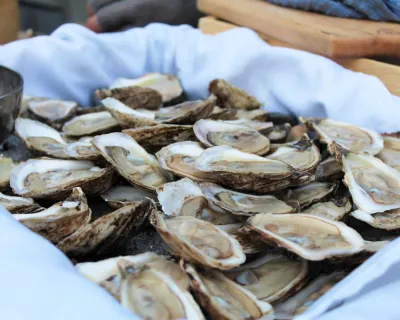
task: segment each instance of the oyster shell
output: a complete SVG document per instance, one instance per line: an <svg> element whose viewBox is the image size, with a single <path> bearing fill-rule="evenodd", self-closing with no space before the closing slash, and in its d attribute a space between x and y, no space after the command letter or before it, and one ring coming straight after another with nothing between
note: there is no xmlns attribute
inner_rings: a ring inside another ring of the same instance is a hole
<svg viewBox="0 0 400 320"><path fill-rule="evenodd" d="M310 129L315 131L318 133L320 141L328 144L334 141L341 146L355 153L361 153L365 152L374 155L379 153L383 148L383 140L380 134L368 129L363 128L353 125L328 119L309 119L300 117L301 121L307 125Z"/></svg>
<svg viewBox="0 0 400 320"><path fill-rule="evenodd" d="M15 165L14 164L12 159L7 157L1 156L0 154L0 191L6 188L9 184L10 177L13 169Z"/></svg>
<svg viewBox="0 0 400 320"><path fill-rule="evenodd" d="M272 122L253 121L245 118L240 118L242 119L231 120L227 120L223 122L236 125L244 125L251 128L256 130L263 134L266 133L270 132L273 128L274 126Z"/></svg>
<svg viewBox="0 0 400 320"><path fill-rule="evenodd" d="M117 132L113 133L97 136L92 140L93 144L100 152L106 160L112 164L121 175L131 183L151 190L155 190L155 188L169 181L171 177L161 167L157 160L153 156L149 154L131 137L122 133Z"/></svg>
<svg viewBox="0 0 400 320"><path fill-rule="evenodd" d="M301 259L290 259L281 254L266 254L266 255L242 266L224 272L224 275L255 295L260 300L271 303L275 302L293 294L303 287L308 277L308 261Z"/></svg>
<svg viewBox="0 0 400 320"><path fill-rule="evenodd" d="M384 147L379 153L376 157L378 158L388 165L392 167L398 171L400 171L400 138L388 136L383 136L384 142Z"/></svg>
<svg viewBox="0 0 400 320"><path fill-rule="evenodd" d="M395 209L387 211L373 214L373 215L361 210L357 210L351 213L351 216L370 225L375 228L383 229L388 230L396 230L400 229L400 209Z"/></svg>
<svg viewBox="0 0 400 320"><path fill-rule="evenodd" d="M208 117L209 119L220 120L230 120L235 119L237 110L233 108L220 108L219 106L215 106L212 111L210 115Z"/></svg>
<svg viewBox="0 0 400 320"><path fill-rule="evenodd" d="M243 152L229 146L218 146L207 149L196 159L194 167L198 170L212 176L215 181L223 186L239 190L248 191L260 194L269 192L269 191L282 189L292 184L299 184L306 183L312 178L310 174L303 172L298 172L283 162L264 158L253 154Z"/></svg>
<svg viewBox="0 0 400 320"><path fill-rule="evenodd" d="M62 159L69 158L65 151L67 144L61 136L59 132L47 125L43 123L31 119L17 118L15 124L15 130L18 135L25 143L29 149L34 151L40 154Z"/></svg>
<svg viewBox="0 0 400 320"><path fill-rule="evenodd" d="M238 109L236 113L236 118L239 119L243 119L243 118L251 120L262 121L267 121L268 115L268 113L264 110L261 109L249 110Z"/></svg>
<svg viewBox="0 0 400 320"><path fill-rule="evenodd" d="M162 124L157 125L123 130L122 132L130 136L136 140L139 144L149 152L153 151L157 151L164 147L176 142L186 141L191 140L195 140L195 136L193 132L193 127L190 125L180 125Z"/></svg>
<svg viewBox="0 0 400 320"><path fill-rule="evenodd" d="M154 320L185 319L206 320L200 309L188 291L182 289L170 278L163 273L147 267L140 268L136 268L128 264L122 271L121 290L121 304L133 313L143 319Z"/></svg>
<svg viewBox="0 0 400 320"><path fill-rule="evenodd" d="M197 138L205 145L209 147L224 145L228 145L249 153L254 153L260 155L266 154L269 150L270 145L270 141L256 130L244 125L227 123L222 121L206 120L199 120L193 125L193 130Z"/></svg>
<svg viewBox="0 0 400 320"><path fill-rule="evenodd" d="M31 212L35 212L43 210L43 208L36 203L34 201L32 198L19 197L13 196L9 196L2 193L0 193L0 206L2 206L7 210L12 213L22 213L20 214Z"/></svg>
<svg viewBox="0 0 400 320"><path fill-rule="evenodd" d="M128 87L109 89L104 89L96 90L95 94L99 100L102 100L109 97L115 98L131 108L136 109L143 109L156 110L161 107L163 103L161 94L157 91L152 89L138 86L132 86Z"/></svg>
<svg viewBox="0 0 400 320"><path fill-rule="evenodd" d="M333 157L328 157L328 158L321 162L320 163L317 168L315 172L315 177L316 181L334 181L341 180L343 176L343 173L341 164Z"/></svg>
<svg viewBox="0 0 400 320"><path fill-rule="evenodd" d="M53 243L57 243L82 227L88 224L91 218L91 211L87 203L86 197L80 188L74 188L71 195L64 201L55 204L49 208L37 213L14 214L13 217L28 228L44 237Z"/></svg>
<svg viewBox="0 0 400 320"><path fill-rule="evenodd" d="M181 100L183 93L183 89L178 78L171 75L166 74L154 73L150 73L136 79L132 79L120 78L116 79L110 87L110 89L138 86L152 89L158 91L161 95L164 103L173 103L174 100Z"/></svg>
<svg viewBox="0 0 400 320"><path fill-rule="evenodd" d="M77 116L72 119L64 124L62 130L66 135L73 136L78 136L78 137L110 132L119 128L119 122L112 117L111 113L105 111L103 112L90 113L83 115Z"/></svg>
<svg viewBox="0 0 400 320"><path fill-rule="evenodd" d="M229 190L212 183L200 183L200 186L206 198L217 206L236 215L251 216L258 213L290 213L294 211L294 208L288 205L274 196L270 195L259 196L241 193L236 191Z"/></svg>
<svg viewBox="0 0 400 320"><path fill-rule="evenodd" d="M46 158L40 159L31 159L15 167L12 173L10 181L11 187L15 193L26 197L39 198L48 198L63 199L69 194L74 187L81 187L84 193L88 195L103 193L111 186L114 181L115 173L112 168L99 168L89 161L67 160L55 160Z"/></svg>
<svg viewBox="0 0 400 320"><path fill-rule="evenodd" d="M359 209L368 213L375 213L400 208L400 172L384 163L380 160L368 154L357 154L349 152L338 145L338 144L334 143L329 145L330 150L342 164L345 173L344 182L349 189L352 196L353 201Z"/></svg>
<svg viewBox="0 0 400 320"><path fill-rule="evenodd" d="M151 192L144 189L132 186L114 186L100 196L111 206L111 207L117 209L127 205L131 205L143 200L146 197L156 201L157 199L156 195Z"/></svg>
<svg viewBox="0 0 400 320"><path fill-rule="evenodd" d="M314 204L307 209L301 210L305 213L322 217L329 219L338 221L343 219L346 214L352 210L352 206L348 198L343 198L339 200L333 200L326 202L319 202Z"/></svg>
<svg viewBox="0 0 400 320"><path fill-rule="evenodd" d="M251 96L247 93L239 88L235 87L224 80L220 79L216 79L211 81L209 85L209 91L218 97L218 104L226 108L231 108L251 110L261 108L262 104L255 98Z"/></svg>
<svg viewBox="0 0 400 320"><path fill-rule="evenodd" d="M91 256L100 256L104 255L113 248L117 248L127 237L133 237L148 218L152 211L156 210L155 203L149 199L144 199L142 202L126 206L99 218L87 225L79 229L74 233L57 244L58 248L70 257L81 258L87 258Z"/></svg>
<svg viewBox="0 0 400 320"><path fill-rule="evenodd" d="M316 202L322 201L331 195L337 188L337 184L333 183L314 182L305 186L297 188L292 190L288 190L288 193L286 197L286 201L288 204L301 210L307 207Z"/></svg>
<svg viewBox="0 0 400 320"><path fill-rule="evenodd" d="M92 141L93 137L82 137L82 138L75 142L69 143L65 148L65 153L70 157L74 159L81 160L99 160L101 157L101 153L93 146Z"/></svg>
<svg viewBox="0 0 400 320"><path fill-rule="evenodd" d="M275 125L271 128L260 131L260 133L264 134L270 141L272 143L281 143L287 140L289 135L291 131L291 125L288 123L284 123L286 124ZM263 122L266 123L268 122Z"/></svg>
<svg viewBox="0 0 400 320"><path fill-rule="evenodd" d="M350 255L363 251L364 241L360 235L353 229L343 223L312 215L306 214L297 214L293 215L281 214L258 214L248 219L246 227L259 233L264 241L275 244L295 253L305 259L315 261L322 260L330 257Z"/></svg>
<svg viewBox="0 0 400 320"><path fill-rule="evenodd" d="M244 289L239 285L224 276L221 272L213 270L196 270L192 265L185 265L185 271L189 274L191 281L191 285L196 297L203 309L207 311L212 319L230 320L249 319L274 319L272 306L268 302L259 301L251 292Z"/></svg>
<svg viewBox="0 0 400 320"><path fill-rule="evenodd" d="M315 171L321 159L321 155L319 150L306 134L298 141L293 143L289 143L284 145L280 147L273 153L267 156L268 159L277 160L281 161L289 165L298 170L307 171Z"/></svg>
<svg viewBox="0 0 400 320"><path fill-rule="evenodd" d="M185 178L178 181L165 184L157 188L158 198L164 214L170 217L183 216L190 216L198 218L202 220L210 222L216 225L224 225L238 222L233 215L219 208L215 208L212 204L209 204L202 190L197 183L194 182L187 178Z"/></svg>
<svg viewBox="0 0 400 320"><path fill-rule="evenodd" d="M158 212L152 212L151 222L157 230L163 239L172 249L173 253L188 261L192 261L210 267L225 270L235 267L243 263L246 258L238 241L212 224L208 222L189 216L182 216L166 219Z"/></svg>
<svg viewBox="0 0 400 320"><path fill-rule="evenodd" d="M162 167L178 176L183 177L187 177L193 180L198 181L209 181L213 179L210 175L195 168L195 160L202 154L204 150L201 145L197 142L188 141L184 141L171 144L161 149L156 155Z"/></svg>

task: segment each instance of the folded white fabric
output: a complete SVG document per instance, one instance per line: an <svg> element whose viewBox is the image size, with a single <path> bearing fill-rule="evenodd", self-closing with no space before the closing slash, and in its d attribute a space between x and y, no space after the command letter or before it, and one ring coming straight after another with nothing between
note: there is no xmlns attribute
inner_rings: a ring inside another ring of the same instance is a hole
<svg viewBox="0 0 400 320"><path fill-rule="evenodd" d="M89 104L92 91L100 87L107 87L118 77L134 78L149 72L173 73L180 77L185 90L191 98L206 97L208 81L218 77L223 78L252 93L265 104L265 108L272 111L289 112L302 116L328 117L357 124L383 132L400 131L400 99L391 95L380 81L373 77L348 71L325 58L296 50L268 47L254 32L244 29L233 30L216 36L206 36L189 27L172 27L154 24L142 29L133 29L122 33L97 35L78 25L65 25L49 37L41 37L17 42L0 47L0 63L19 71L25 77L25 94L78 100L82 104ZM115 320L136 318L121 307L104 291L78 275L68 260L50 243L31 232L12 218L6 211L0 209L0 319L27 320L82 319ZM364 319L386 319L399 319L399 315L394 302L399 286L400 240L394 242L360 267L313 306L298 320Z"/></svg>

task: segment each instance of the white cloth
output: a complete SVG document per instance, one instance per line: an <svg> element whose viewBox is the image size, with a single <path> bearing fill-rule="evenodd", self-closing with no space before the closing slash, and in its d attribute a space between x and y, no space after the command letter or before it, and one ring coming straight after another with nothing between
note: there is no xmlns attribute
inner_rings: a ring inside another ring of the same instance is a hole
<svg viewBox="0 0 400 320"><path fill-rule="evenodd" d="M154 72L172 73L179 76L186 91L191 98L206 97L208 81L218 77L223 78L252 93L265 104L265 108L272 111L291 112L297 115L324 117L350 122L383 132L400 131L400 103L398 97L392 96L378 79L346 70L326 58L295 50L270 47L257 37L255 33L246 29L238 29L214 36L208 36L188 27L172 27L154 24L142 29L133 29L122 33L97 35L78 25L66 25L60 28L50 37L42 37L16 42L0 47L0 63L18 71L25 77L25 94L77 100L82 104L89 104L91 93L97 88L109 86L116 77L135 78L145 73ZM113 320L136 319L121 307L104 291L78 275L68 260L53 246L18 223L5 210L0 210L0 319L26 320L81 319ZM310 308L299 320L365 319L400 319L400 312L395 300L400 286L400 241L395 241L359 268Z"/></svg>

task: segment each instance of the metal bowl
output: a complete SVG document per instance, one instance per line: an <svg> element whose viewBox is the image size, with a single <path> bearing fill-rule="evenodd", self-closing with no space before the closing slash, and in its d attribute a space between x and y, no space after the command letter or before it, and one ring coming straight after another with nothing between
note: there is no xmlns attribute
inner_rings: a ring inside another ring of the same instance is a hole
<svg viewBox="0 0 400 320"><path fill-rule="evenodd" d="M20 108L22 99L23 87L23 80L20 74L7 68L0 66L0 146L6 138L12 131L14 127L15 120L19 113Z"/></svg>

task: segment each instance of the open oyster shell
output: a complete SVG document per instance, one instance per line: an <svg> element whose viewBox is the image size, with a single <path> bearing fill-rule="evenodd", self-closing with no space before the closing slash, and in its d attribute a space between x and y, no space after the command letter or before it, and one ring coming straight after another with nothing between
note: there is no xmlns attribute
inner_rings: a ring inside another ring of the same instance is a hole
<svg viewBox="0 0 400 320"><path fill-rule="evenodd" d="M353 229L343 223L316 216L305 214L297 214L293 215L281 214L259 214L248 219L246 227L259 233L262 239L269 243L275 244L295 253L305 259L315 261L321 260L335 256L342 256L355 254L363 250L364 241L360 235Z"/></svg>
<svg viewBox="0 0 400 320"><path fill-rule="evenodd" d="M195 262L210 267L225 270L235 267L243 263L246 258L238 241L212 224L208 222L189 216L180 216L172 218L163 218L160 212L152 212L151 222L157 230L163 239L172 249L175 255L179 256L187 261Z"/></svg>
<svg viewBox="0 0 400 320"><path fill-rule="evenodd" d="M80 116L76 116L69 121L64 124L62 130L66 135L79 137L92 135L97 134L110 132L119 128L119 124L117 120L115 120L109 112L105 111L99 112L85 114Z"/></svg>
<svg viewBox="0 0 400 320"><path fill-rule="evenodd" d="M218 97L218 101L219 105L228 108L233 108L250 110L257 109L261 108L262 104L253 97L244 91L230 84L224 80L220 79L216 79L211 81L209 85L209 91Z"/></svg>
<svg viewBox="0 0 400 320"><path fill-rule="evenodd" d="M89 161L67 160L55 160L46 158L40 159L31 159L15 167L12 173L10 181L11 187L16 194L26 197L63 199L69 194L74 187L81 187L84 193L87 195L97 194L105 192L114 182L115 172L112 168L99 168Z"/></svg>
<svg viewBox="0 0 400 320"><path fill-rule="evenodd" d="M69 143L65 148L65 153L70 157L74 159L81 160L98 160L102 157L101 156L100 152L93 146L92 141L93 137L82 137L82 138L75 142Z"/></svg>
<svg viewBox="0 0 400 320"><path fill-rule="evenodd" d="M378 154L383 148L383 140L380 134L368 129L363 128L353 125L328 119L312 119L300 117L300 120L308 126L312 130L316 131L318 134L321 142L328 144L334 141L341 146L355 153L368 153L372 155Z"/></svg>
<svg viewBox="0 0 400 320"><path fill-rule="evenodd" d="M274 124L271 122L253 121L245 118L241 118L241 119L232 120L228 120L224 121L225 123L237 125L243 125L251 128L256 130L262 134L267 134L271 131L273 130Z"/></svg>
<svg viewBox="0 0 400 320"><path fill-rule="evenodd" d="M156 195L148 190L132 186L114 186L100 196L113 208L117 209L127 205L131 205L143 200L146 197L156 201L157 199Z"/></svg>
<svg viewBox="0 0 400 320"><path fill-rule="evenodd" d="M31 198L13 196L9 196L2 193L0 193L0 206L4 207L7 210L12 213L22 213L20 214L31 212L35 212L39 211L44 210L41 206L34 202L35 201Z"/></svg>
<svg viewBox="0 0 400 320"><path fill-rule="evenodd" d="M260 300L271 303L281 300L290 295L296 292L302 288L308 278L308 261L301 259L290 259L281 254L266 254L266 255L234 269L224 272L224 275L255 295Z"/></svg>
<svg viewBox="0 0 400 320"><path fill-rule="evenodd" d="M155 190L155 188L171 180L171 178L168 173L164 171L154 156L149 154L131 137L122 133L116 132L113 133L97 136L92 140L94 145L108 162L112 164L121 175L131 183L151 190Z"/></svg>
<svg viewBox="0 0 400 320"><path fill-rule="evenodd" d="M271 195L258 196L249 194L242 193L235 191L229 190L212 183L200 183L200 186L204 194L209 201L213 202L216 206L221 208L236 215L251 216L258 213L290 213L294 211L294 208L288 205L284 202Z"/></svg>
<svg viewBox="0 0 400 320"><path fill-rule="evenodd" d="M191 286L197 299L200 304L209 314L212 319L230 320L249 319L274 319L272 306L268 302L259 301L251 292L246 290L242 287L229 279L220 272L215 270L197 270L192 266L187 263L184 267L191 280Z"/></svg>
<svg viewBox="0 0 400 320"><path fill-rule="evenodd" d="M324 202L319 202L312 205L308 208L301 211L308 214L315 215L329 219L338 221L343 219L344 216L351 211L352 207L351 202L346 197L341 199L334 199L330 201Z"/></svg>
<svg viewBox="0 0 400 320"><path fill-rule="evenodd" d="M14 214L13 217L28 228L44 237L53 243L57 243L82 227L88 224L91 218L91 211L87 203L86 197L80 188L74 188L71 195L64 201L55 204L49 208L37 213Z"/></svg>
<svg viewBox="0 0 400 320"><path fill-rule="evenodd" d="M375 228L383 229L388 230L396 230L400 229L400 209L394 209L388 211L376 213L372 215L368 213L361 210L357 210L351 213L351 216L370 225Z"/></svg>
<svg viewBox="0 0 400 320"><path fill-rule="evenodd" d="M146 198L142 202L126 206L113 212L99 218L87 225L79 229L74 233L62 241L58 243L57 247L66 254L71 257L80 258L87 258L91 256L100 256L104 255L113 248L117 248L119 244L123 242L128 237L133 237L148 218L152 211L156 210L155 203L151 200Z"/></svg>
<svg viewBox="0 0 400 320"><path fill-rule="evenodd" d="M212 111L210 115L208 117L209 119L218 120L232 120L236 118L236 115L237 109L231 108L222 108L218 106L215 106Z"/></svg>
<svg viewBox="0 0 400 320"><path fill-rule="evenodd" d="M269 150L270 146L270 141L256 130L244 125L227 123L223 121L205 120L198 120L193 127L193 131L200 142L209 147L223 145L227 145L234 147L243 151L260 155L266 154Z"/></svg>
<svg viewBox="0 0 400 320"><path fill-rule="evenodd" d="M333 183L314 182L305 186L297 188L292 190L288 190L286 198L286 202L290 205L297 208L300 210L305 208L316 202L322 201L331 195L337 188L337 184Z"/></svg>
<svg viewBox="0 0 400 320"><path fill-rule="evenodd" d="M193 132L193 127L190 125L181 125L163 124L159 124L159 125L143 127L136 128L123 130L122 132L130 136L136 140L141 146L149 152L157 151L164 147L176 142L195 140L195 136Z"/></svg>
<svg viewBox="0 0 400 320"><path fill-rule="evenodd" d="M1 156L0 157L0 191L6 188L9 184L10 177L13 169L15 165L12 159L7 157Z"/></svg>
<svg viewBox="0 0 400 320"><path fill-rule="evenodd" d="M317 168L315 172L315 180L318 181L336 181L341 180L343 176L342 165L333 157L328 157L327 159L321 162L320 163Z"/></svg>
<svg viewBox="0 0 400 320"><path fill-rule="evenodd" d="M400 138L396 137L387 136L383 136L384 142L384 147L379 153L379 154L375 156L378 158L388 165L392 167L398 171L400 171Z"/></svg>
<svg viewBox="0 0 400 320"><path fill-rule="evenodd" d="M400 208L400 172L384 163L380 160L368 154L357 154L349 152L334 142L333 143L328 146L330 150L342 164L345 173L344 182L349 189L352 196L353 201L359 209L368 213L375 213Z"/></svg>
<svg viewBox="0 0 400 320"><path fill-rule="evenodd" d="M268 117L268 114L266 110L260 109L248 110L238 109L236 113L236 119L242 119L244 118L249 120L260 121L267 121Z"/></svg>

